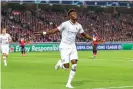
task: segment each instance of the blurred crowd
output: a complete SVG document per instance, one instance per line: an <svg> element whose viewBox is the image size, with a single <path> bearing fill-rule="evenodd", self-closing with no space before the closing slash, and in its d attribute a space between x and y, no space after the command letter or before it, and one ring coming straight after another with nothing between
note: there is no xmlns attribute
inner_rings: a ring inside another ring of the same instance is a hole
<svg viewBox="0 0 133 89"><path fill-rule="evenodd" d="M2 25L6 26L7 29L9 34L11 35L14 42L17 42L20 38L24 37L26 39L31 41L32 42L60 42L61 38L61 36L59 32L53 35L51 35L44 37L42 35L38 36L34 35L34 32L40 32L45 31L56 28L58 26L64 21L68 20L67 15L66 13L62 12L55 11L51 11L37 10L38 11L30 10L29 10L21 12L22 11L14 11L8 12L2 11L1 22L2 20ZM114 42L119 41L133 41L133 15L131 14L123 14L119 13L119 14L99 12L100 13L93 12L95 11L81 12L82 11L78 12L78 21L83 27L86 33L92 35L94 31L97 32L98 36L106 41L110 41ZM87 40L80 36L80 33L77 37L76 41L79 42L85 42L89 40Z"/></svg>

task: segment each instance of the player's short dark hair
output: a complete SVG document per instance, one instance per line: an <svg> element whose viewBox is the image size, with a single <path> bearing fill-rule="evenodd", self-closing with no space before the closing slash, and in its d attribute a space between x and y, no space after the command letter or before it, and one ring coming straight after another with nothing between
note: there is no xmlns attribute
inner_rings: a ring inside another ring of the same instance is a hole
<svg viewBox="0 0 133 89"><path fill-rule="evenodd" d="M76 10L74 9L70 9L67 14L69 15L67 16L69 16L71 12L76 12Z"/></svg>

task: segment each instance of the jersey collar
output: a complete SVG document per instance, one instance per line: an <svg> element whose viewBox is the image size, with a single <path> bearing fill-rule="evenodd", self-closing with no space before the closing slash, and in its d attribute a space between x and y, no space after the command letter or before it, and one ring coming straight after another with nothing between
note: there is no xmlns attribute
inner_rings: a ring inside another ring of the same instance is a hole
<svg viewBox="0 0 133 89"><path fill-rule="evenodd" d="M68 21L73 25L76 25L77 23L77 22L74 24L71 22L71 20Z"/></svg>

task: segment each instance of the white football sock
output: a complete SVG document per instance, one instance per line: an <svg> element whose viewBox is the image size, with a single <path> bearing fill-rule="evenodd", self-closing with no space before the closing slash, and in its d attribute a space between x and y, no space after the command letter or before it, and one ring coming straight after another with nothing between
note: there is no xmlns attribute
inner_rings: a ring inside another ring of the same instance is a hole
<svg viewBox="0 0 133 89"><path fill-rule="evenodd" d="M4 65L7 66L6 58L7 57L3 56L4 61Z"/></svg>
<svg viewBox="0 0 133 89"><path fill-rule="evenodd" d="M72 80L73 79L76 72L76 68L77 64L73 64L72 67L71 71L70 72L67 84L71 84Z"/></svg>

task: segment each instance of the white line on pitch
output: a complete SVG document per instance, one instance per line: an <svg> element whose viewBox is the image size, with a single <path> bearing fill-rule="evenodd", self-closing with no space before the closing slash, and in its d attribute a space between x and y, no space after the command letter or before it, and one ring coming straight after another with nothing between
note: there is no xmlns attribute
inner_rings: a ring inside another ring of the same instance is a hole
<svg viewBox="0 0 133 89"><path fill-rule="evenodd" d="M121 57L112 57L109 59L131 59L133 58ZM100 59L102 59L101 57ZM103 57L103 59L104 59L104 58ZM108 59L108 58L107 57L107 59Z"/></svg>
<svg viewBox="0 0 133 89"><path fill-rule="evenodd" d="M115 88L120 89L129 88L133 88L133 86L120 86L118 87L113 87L101 88L91 88L94 89L117 89Z"/></svg>
<svg viewBox="0 0 133 89"><path fill-rule="evenodd" d="M114 57L108 59L126 59L129 61L130 59L130 61L133 60L133 58L120 57ZM97 60L106 60L109 58L97 58ZM124 60L116 60L119 61L126 61Z"/></svg>

